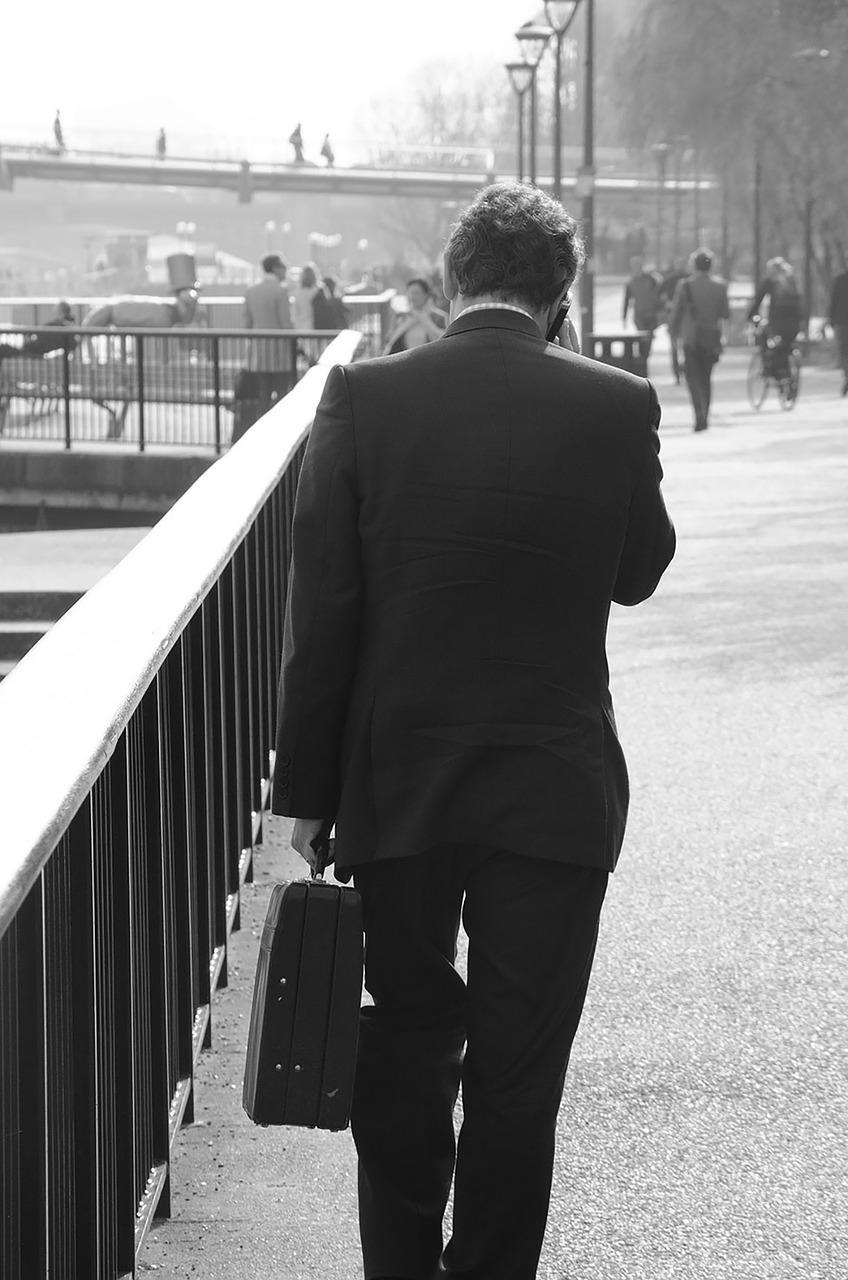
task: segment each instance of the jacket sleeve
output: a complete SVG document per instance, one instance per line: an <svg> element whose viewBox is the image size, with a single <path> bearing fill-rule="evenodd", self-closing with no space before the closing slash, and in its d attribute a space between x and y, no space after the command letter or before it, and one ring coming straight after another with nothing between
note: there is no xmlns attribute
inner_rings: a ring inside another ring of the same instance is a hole
<svg viewBox="0 0 848 1280"><path fill-rule="evenodd" d="M660 408L654 388L649 384L648 420L641 465L630 503L626 530L612 598L621 605L635 605L648 598L654 591L674 554L676 543L675 531L667 512L661 490L662 470L659 459L660 444L659 435Z"/></svg>
<svg viewBox="0 0 848 1280"><path fill-rule="evenodd" d="M292 555L279 692L275 766L272 807L275 813L301 817L334 818L339 801L341 744L356 661L363 594L353 425L345 373L338 367L331 372L313 424L299 480L292 533Z"/></svg>

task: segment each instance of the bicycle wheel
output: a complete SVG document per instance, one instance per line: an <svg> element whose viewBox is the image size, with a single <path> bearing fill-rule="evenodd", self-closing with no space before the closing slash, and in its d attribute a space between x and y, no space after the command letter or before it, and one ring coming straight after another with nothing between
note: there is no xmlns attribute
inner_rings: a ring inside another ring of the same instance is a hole
<svg viewBox="0 0 848 1280"><path fill-rule="evenodd" d="M793 350L788 356L788 376L780 380L779 387L779 395L782 408L787 411L793 408L798 396L800 388L801 362L799 354Z"/></svg>
<svg viewBox="0 0 848 1280"><path fill-rule="evenodd" d="M752 408L759 411L764 401L767 393L769 380L765 372L762 351L757 348L752 355L748 370L746 383L748 399Z"/></svg>

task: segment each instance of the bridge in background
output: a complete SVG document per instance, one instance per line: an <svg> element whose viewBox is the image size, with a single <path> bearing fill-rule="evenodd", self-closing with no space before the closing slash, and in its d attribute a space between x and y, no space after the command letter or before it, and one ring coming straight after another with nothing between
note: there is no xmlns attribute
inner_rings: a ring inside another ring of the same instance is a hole
<svg viewBox="0 0 848 1280"><path fill-rule="evenodd" d="M164 157L108 151L59 150L50 147L0 143L0 189L12 190L17 179L222 189L233 192L240 203L250 203L256 193L415 197L463 202L471 199L482 186L514 174L496 174L494 153L479 149L405 148L378 154L374 163L348 167L319 167L310 163L271 163L211 157ZM666 192L710 191L715 185L713 178L603 173L594 178L595 191L599 196L617 198ZM565 174L562 185L564 197L583 195L578 176ZM543 188L551 185L551 177L541 175L537 184Z"/></svg>

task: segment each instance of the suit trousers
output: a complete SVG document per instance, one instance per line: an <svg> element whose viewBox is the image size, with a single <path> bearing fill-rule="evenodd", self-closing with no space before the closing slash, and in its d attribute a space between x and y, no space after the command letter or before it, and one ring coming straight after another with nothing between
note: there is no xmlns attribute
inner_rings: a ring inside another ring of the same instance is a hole
<svg viewBox="0 0 848 1280"><path fill-rule="evenodd" d="M712 371L716 361L714 354L709 349L686 346L684 350L684 373L693 407L696 427L707 427L711 401L711 383Z"/></svg>
<svg viewBox="0 0 848 1280"><path fill-rule="evenodd" d="M545 1232L552 1179L556 1122L569 1056L586 995L608 875L605 870L563 864L485 846L443 845L420 855L356 866L353 879L362 897L366 940L365 983L374 1003L362 1011L351 1126L359 1160L359 1214L365 1276L430 1280L442 1257L443 1274L461 1280L534 1280ZM460 919L469 938L467 983L455 968ZM453 1178L454 1188L452 1235L443 1253L443 1220ZM452 1113L462 1086L462 1120L457 1144Z"/></svg>

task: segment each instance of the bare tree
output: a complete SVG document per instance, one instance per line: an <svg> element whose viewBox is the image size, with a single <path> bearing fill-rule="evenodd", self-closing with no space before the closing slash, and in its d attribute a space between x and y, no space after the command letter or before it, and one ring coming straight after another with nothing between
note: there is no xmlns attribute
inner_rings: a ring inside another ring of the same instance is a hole
<svg viewBox="0 0 848 1280"><path fill-rule="evenodd" d="M619 52L619 119L626 142L644 147L678 133L691 137L701 156L725 182L730 216L751 226L754 177L756 173L761 200L764 247L800 254L806 227L815 226L815 254L823 276L844 240L848 190L844 141L848 125L848 12L842 0L669 0L645 0L635 34Z"/></svg>

